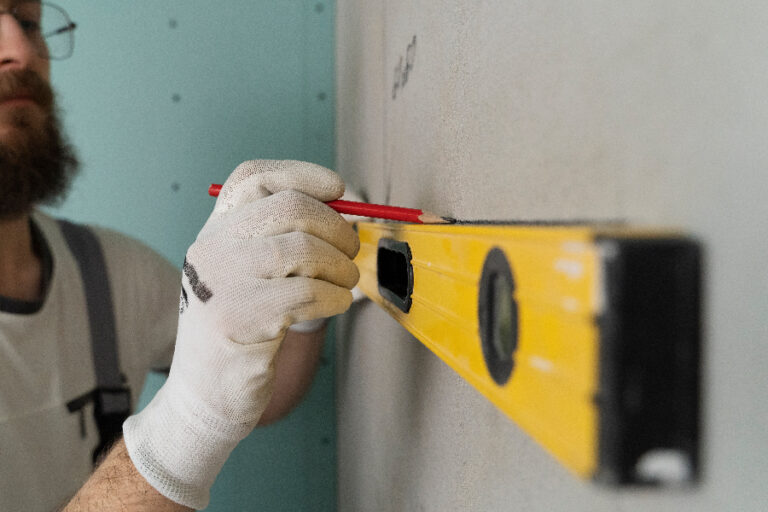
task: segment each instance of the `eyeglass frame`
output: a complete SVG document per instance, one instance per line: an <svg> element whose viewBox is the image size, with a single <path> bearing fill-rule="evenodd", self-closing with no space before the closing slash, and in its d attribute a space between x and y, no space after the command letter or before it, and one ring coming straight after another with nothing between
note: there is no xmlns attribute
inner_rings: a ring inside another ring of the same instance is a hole
<svg viewBox="0 0 768 512"><path fill-rule="evenodd" d="M40 34L45 45L45 51L43 52L39 49L36 50L39 56L47 60L64 60L72 56L74 52L74 34L69 34L70 42L68 52L62 56L51 57L48 43L48 38L74 31L77 27L76 23L72 21L67 12L61 7L55 4L49 2L34 0L24 0L20 2L14 2L13 6L6 10L0 10L0 15L7 14L13 17L25 33L25 37L29 38L26 33L22 24L22 20L17 17L17 10L20 4L33 3L37 3L42 6L54 9L62 15L66 23L54 31L47 34Z"/></svg>

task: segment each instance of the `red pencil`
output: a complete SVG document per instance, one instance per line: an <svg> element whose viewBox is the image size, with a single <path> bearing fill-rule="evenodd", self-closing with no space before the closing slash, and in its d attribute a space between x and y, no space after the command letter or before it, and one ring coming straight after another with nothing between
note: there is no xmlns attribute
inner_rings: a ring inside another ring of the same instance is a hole
<svg viewBox="0 0 768 512"><path fill-rule="evenodd" d="M353 215L376 218L426 224L449 223L455 223L454 219L447 217L442 217L435 214L418 209L373 204L341 200L336 200L325 203L339 213ZM216 184L212 184L209 188L209 195L216 197L218 196L222 185Z"/></svg>

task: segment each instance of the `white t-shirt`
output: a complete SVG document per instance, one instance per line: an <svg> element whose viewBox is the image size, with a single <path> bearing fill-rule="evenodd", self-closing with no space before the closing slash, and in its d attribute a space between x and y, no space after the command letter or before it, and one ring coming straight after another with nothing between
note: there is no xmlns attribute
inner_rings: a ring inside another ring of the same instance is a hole
<svg viewBox="0 0 768 512"><path fill-rule="evenodd" d="M84 292L77 263L70 252L56 221L37 211L32 217L51 255L52 269L45 296L37 311L20 313L0 309L0 511L50 511L60 506L80 488L92 470L92 453L99 440L98 431L93 417L93 404L89 402L81 412L70 413L66 406L68 402L93 390L96 386ZM149 369L169 367L177 324L180 272L158 254L135 240L110 230L94 228L105 257L114 305L120 368L127 377L134 408Z"/></svg>

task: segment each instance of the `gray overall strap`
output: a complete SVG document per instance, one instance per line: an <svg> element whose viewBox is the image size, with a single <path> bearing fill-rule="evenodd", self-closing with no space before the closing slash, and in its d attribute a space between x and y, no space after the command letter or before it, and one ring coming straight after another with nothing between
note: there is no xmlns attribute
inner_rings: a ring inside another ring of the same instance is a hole
<svg viewBox="0 0 768 512"><path fill-rule="evenodd" d="M102 249L94 233L86 227L63 220L58 220L65 239L79 266L85 294L91 338L92 353L96 379L96 388L93 393L94 411L100 435L100 444L94 455L94 459L120 435L122 422L130 413L131 402L129 389L125 385L124 378L119 369L115 320L109 281Z"/></svg>

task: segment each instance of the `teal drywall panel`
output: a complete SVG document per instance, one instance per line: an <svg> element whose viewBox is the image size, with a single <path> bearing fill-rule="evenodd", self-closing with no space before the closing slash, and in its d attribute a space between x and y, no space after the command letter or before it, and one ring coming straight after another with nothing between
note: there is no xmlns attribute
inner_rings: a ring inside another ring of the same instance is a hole
<svg viewBox="0 0 768 512"><path fill-rule="evenodd" d="M214 201L207 196L208 183L223 181L240 161L255 158L302 159L333 167L334 127L334 0L229 0L215 3L192 0L155 1L73 0L62 3L77 24L75 55L69 60L52 63L52 75L68 132L84 164L65 204L51 210L57 215L111 227L141 239L180 266L186 249L208 217ZM332 340L330 336L316 380L308 398L291 416L274 426L258 430L238 447L214 486L210 511L269 510L335 510L335 444ZM162 383L161 377L151 376L143 394L144 404Z"/></svg>
<svg viewBox="0 0 768 512"><path fill-rule="evenodd" d="M156 2L147 0L133 2L72 0L64 5L78 24L75 54L70 60L52 63L52 74L70 135L78 147L84 167L60 213L114 227L142 238L178 264L183 260L184 251L206 219L213 203L206 194L208 183L223 180L240 161L253 158L294 158L333 166L333 3L328 1L284 0L231 0L214 4L197 0Z"/></svg>

